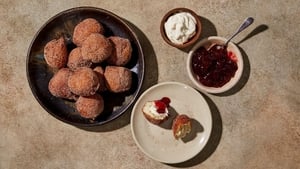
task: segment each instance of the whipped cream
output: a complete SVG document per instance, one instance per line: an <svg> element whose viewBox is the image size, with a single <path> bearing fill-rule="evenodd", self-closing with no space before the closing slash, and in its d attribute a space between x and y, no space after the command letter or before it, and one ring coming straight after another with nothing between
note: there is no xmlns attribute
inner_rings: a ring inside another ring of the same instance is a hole
<svg viewBox="0 0 300 169"><path fill-rule="evenodd" d="M146 103L144 107L144 112L153 118L161 120L165 119L168 115L168 110L166 107L165 112L166 113L158 113L157 110L156 106L154 101L150 101Z"/></svg>
<svg viewBox="0 0 300 169"><path fill-rule="evenodd" d="M190 13L186 12L181 12L173 15L168 18L164 25L165 31L167 36L170 41L176 44L182 44L188 41L196 32L196 20Z"/></svg>

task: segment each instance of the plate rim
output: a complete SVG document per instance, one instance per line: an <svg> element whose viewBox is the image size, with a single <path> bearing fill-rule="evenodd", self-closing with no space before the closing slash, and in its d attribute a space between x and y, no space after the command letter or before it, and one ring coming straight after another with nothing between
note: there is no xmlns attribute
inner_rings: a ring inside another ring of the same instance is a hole
<svg viewBox="0 0 300 169"><path fill-rule="evenodd" d="M145 65L144 52L139 39L136 33L133 28L130 27L128 23L126 23L124 19L116 14L112 12L102 8L90 6L77 6L79 7L75 7L64 10L57 13L46 20L38 29L35 33L33 37L27 50L26 59L26 76L28 84L29 84L30 90L35 99L43 109L58 120L71 125L81 127L89 127L100 126L108 123L116 119L121 116L127 112L129 107L133 105L137 99L141 91L142 85L144 81L145 71ZM50 109L46 107L40 98L37 93L38 92L33 83L30 77L29 62L30 62L31 50L35 42L40 34L47 25L52 22L59 17L73 11L81 11L83 10L88 10L97 12L101 12L109 15L116 19L119 22L125 27L129 30L133 37L138 43L134 44L137 46L138 53L142 56L142 59L139 59L139 65L141 65L142 69L138 71L140 71L138 83L140 83L137 87L136 91L135 92L134 99L133 99L126 105L123 113L120 113L109 119L105 121L96 123L81 123L69 121L59 116L55 113L53 113Z"/></svg>
<svg viewBox="0 0 300 169"><path fill-rule="evenodd" d="M207 101L206 100L199 91L192 87L187 84L179 82L173 81L168 81L164 82L158 83L152 86L143 92L136 101L132 110L130 120L130 124L131 132L133 139L135 143L142 152L147 156L154 160L165 163L170 164L175 164L184 162L194 157L198 154L204 149L208 142L211 136L213 124L212 113ZM136 111L135 111L138 104L145 95L152 90L155 90L155 88L160 88L158 87L163 86L165 85L176 85L184 87L186 87L190 90L194 92L199 94L199 98L200 96L205 102L209 111L210 125L209 131L208 132L208 136L204 143L203 142L203 147L199 149L199 150L196 154L192 155L189 157L179 161L175 161L169 160L170 161L165 160L161 160L155 157L149 153L145 151L143 147L139 142L134 132L135 131L133 121L135 114Z"/></svg>

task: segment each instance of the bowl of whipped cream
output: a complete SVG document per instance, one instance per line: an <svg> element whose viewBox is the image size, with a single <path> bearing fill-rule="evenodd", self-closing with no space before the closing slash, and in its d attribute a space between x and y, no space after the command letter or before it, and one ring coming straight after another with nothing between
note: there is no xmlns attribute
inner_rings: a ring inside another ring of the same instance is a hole
<svg viewBox="0 0 300 169"><path fill-rule="evenodd" d="M160 29L161 35L165 42L174 47L182 49L190 46L196 42L199 38L201 33L201 26L200 17L193 11L189 9L185 8L176 8L171 10L165 14L161 21Z"/></svg>

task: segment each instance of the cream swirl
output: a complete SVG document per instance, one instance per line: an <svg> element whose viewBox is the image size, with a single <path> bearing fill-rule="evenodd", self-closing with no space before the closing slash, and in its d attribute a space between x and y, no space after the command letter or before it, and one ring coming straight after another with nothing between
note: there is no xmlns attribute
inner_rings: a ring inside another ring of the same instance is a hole
<svg viewBox="0 0 300 169"><path fill-rule="evenodd" d="M181 12L173 15L168 18L164 25L165 31L167 36L170 41L176 44L182 44L186 42L192 37L195 35L196 31L196 20L190 13L186 12Z"/></svg>

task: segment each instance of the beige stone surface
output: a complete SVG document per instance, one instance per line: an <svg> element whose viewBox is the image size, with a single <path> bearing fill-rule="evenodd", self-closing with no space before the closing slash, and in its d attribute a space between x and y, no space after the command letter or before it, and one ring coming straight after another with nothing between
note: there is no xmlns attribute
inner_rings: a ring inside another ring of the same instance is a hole
<svg viewBox="0 0 300 169"><path fill-rule="evenodd" d="M299 11L300 1L296 0L279 0L275 1L267 0L221 0L217 1L205 0L196 0L184 1L178 0L150 1L132 0L128 1L114 0L109 1L99 0L31 0L0 0L0 128L0 169L7 169L25 168L32 169L44 168L75 169L95 168L130 169L180 168L223 169L300 169L300 57L299 53L300 43L299 29L300 25ZM106 125L100 127L95 131L86 131L61 122L49 115L38 103L33 96L28 84L26 76L26 59L27 51L33 37L37 31L49 18L62 11L76 6L93 6L106 9L122 17L127 20L140 30L139 36L145 53L146 69L143 90L157 83L167 81L177 81L190 84L185 68L187 53L167 45L160 36L159 27L162 16L169 10L176 7L186 7L193 10L202 17L203 25L203 33L202 37L212 35L228 37L234 32L244 18L252 15L255 19L255 23L233 40L242 50L245 59L246 67L242 80L234 90L221 95L206 94L206 98L211 108L214 120L213 132L208 144L202 152L191 160L185 163L174 165L164 164L150 159L139 150L132 137L130 129L130 110L121 117Z"/></svg>

